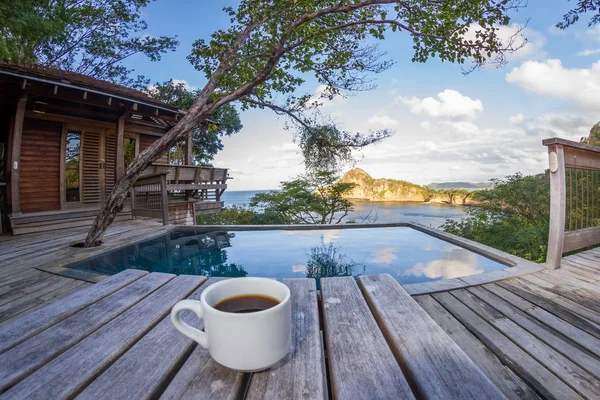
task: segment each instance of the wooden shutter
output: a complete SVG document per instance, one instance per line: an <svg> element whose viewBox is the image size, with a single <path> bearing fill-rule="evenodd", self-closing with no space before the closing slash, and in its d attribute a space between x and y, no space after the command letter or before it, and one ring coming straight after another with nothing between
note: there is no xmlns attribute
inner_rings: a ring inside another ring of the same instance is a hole
<svg viewBox="0 0 600 400"><path fill-rule="evenodd" d="M116 137L114 133L106 133L105 146L106 146L105 153L105 191L106 197L108 197L114 186L116 178Z"/></svg>
<svg viewBox="0 0 600 400"><path fill-rule="evenodd" d="M82 180L83 184L83 202L85 203L100 202L101 198L100 187L100 148L101 138L99 133L91 132L84 132L82 150L83 172Z"/></svg>

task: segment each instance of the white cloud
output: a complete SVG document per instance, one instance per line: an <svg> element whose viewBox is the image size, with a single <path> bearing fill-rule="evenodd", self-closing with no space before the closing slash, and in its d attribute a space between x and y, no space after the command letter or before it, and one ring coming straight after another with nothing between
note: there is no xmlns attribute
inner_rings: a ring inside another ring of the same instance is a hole
<svg viewBox="0 0 600 400"><path fill-rule="evenodd" d="M314 95L308 100L307 104L320 107L325 107L339 104L343 103L346 99L346 97L341 95L332 95L327 89L327 85L319 85L316 89Z"/></svg>
<svg viewBox="0 0 600 400"><path fill-rule="evenodd" d="M378 250L371 252L372 256L370 261L377 264L390 264L398 258L397 254L399 250L399 247L385 247L387 248L382 248Z"/></svg>
<svg viewBox="0 0 600 400"><path fill-rule="evenodd" d="M578 35L579 38L586 40L591 40L600 43L600 25L596 25L593 27L588 29L581 34Z"/></svg>
<svg viewBox="0 0 600 400"><path fill-rule="evenodd" d="M477 274L483 272L482 267L478 266L476 255L465 250L461 249L456 249L449 252L446 258L433 260L427 263L418 263L411 268L405 271L404 276L412 275L417 277L424 276L433 279L443 278L448 279Z"/></svg>
<svg viewBox="0 0 600 400"><path fill-rule="evenodd" d="M371 125L379 126L384 127L388 127L393 126L398 124L398 121L385 114L377 114L368 119L367 122Z"/></svg>
<svg viewBox="0 0 600 400"><path fill-rule="evenodd" d="M586 49L577 53L576 52L576 56L589 56L593 55L600 54L600 48L596 49Z"/></svg>
<svg viewBox="0 0 600 400"><path fill-rule="evenodd" d="M294 152L299 150L299 148L295 143L291 142L287 142L282 144L270 146L270 150L278 152Z"/></svg>
<svg viewBox="0 0 600 400"><path fill-rule="evenodd" d="M480 131L477 125L469 121L447 121L444 123L453 128L456 132L464 134L473 135L479 133Z"/></svg>
<svg viewBox="0 0 600 400"><path fill-rule="evenodd" d="M420 126L421 128L426 130L430 129L431 125L431 123L427 121L425 121L420 124Z"/></svg>
<svg viewBox="0 0 600 400"><path fill-rule="evenodd" d="M551 25L547 30L550 35L555 36L563 36L567 35L567 31L564 30L556 27L555 25Z"/></svg>
<svg viewBox="0 0 600 400"><path fill-rule="evenodd" d="M429 97L424 98L410 97L401 97L397 98L404 104L409 105L412 113L419 114L423 114L434 117L440 117L458 119L468 119L472 120L476 118L478 113L483 112L483 107L482 102L478 99L473 99L455 90L447 89L437 94L437 98Z"/></svg>
<svg viewBox="0 0 600 400"><path fill-rule="evenodd" d="M513 69L506 77L506 81L520 86L526 90L541 95L572 100L587 109L596 111L600 110L599 94L600 90L600 61L596 62L590 69L565 68L559 59L549 59L544 62L528 61Z"/></svg>
<svg viewBox="0 0 600 400"><path fill-rule="evenodd" d="M185 87L186 90L193 90L197 88L192 86L185 80L173 79L173 83L176 85L181 84Z"/></svg>
<svg viewBox="0 0 600 400"><path fill-rule="evenodd" d="M519 113L515 115L514 115L509 118L510 123L514 125L521 125L525 120L526 119L524 114L523 113Z"/></svg>

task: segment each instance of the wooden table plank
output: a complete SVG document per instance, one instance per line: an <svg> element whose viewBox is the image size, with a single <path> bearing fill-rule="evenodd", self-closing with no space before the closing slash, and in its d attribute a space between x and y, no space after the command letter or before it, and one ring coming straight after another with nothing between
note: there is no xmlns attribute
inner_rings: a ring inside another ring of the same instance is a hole
<svg viewBox="0 0 600 400"><path fill-rule="evenodd" d="M520 378L509 368L505 365L480 341L464 326L453 316L446 310L430 295L421 295L414 298L421 306L451 338L471 359L502 392L510 400L536 400L540 397Z"/></svg>
<svg viewBox="0 0 600 400"><path fill-rule="evenodd" d="M1 354L0 359L0 392L11 386L25 377L108 322L175 277L175 274L151 273L62 321Z"/></svg>
<svg viewBox="0 0 600 400"><path fill-rule="evenodd" d="M451 292L455 297L496 328L531 355L573 389L586 398L594 398L596 394L600 392L600 381L583 369L543 342L523 328L466 290L459 290Z"/></svg>
<svg viewBox="0 0 600 400"><path fill-rule="evenodd" d="M419 396L429 399L446 399L450 398L473 399L504 399L503 395L497 388L443 330L412 298L390 274L366 275L358 278L359 285L376 319L396 357L401 363L405 372L410 371L407 375L412 381L412 388L418 388ZM457 386L457 381L462 383Z"/></svg>
<svg viewBox="0 0 600 400"><path fill-rule="evenodd" d="M390 348L389 347L355 281L352 277L321 278L321 288L326 344L328 354L331 390L335 399L364 398L390 399L395 398L410 399L414 398L412 391Z"/></svg>
<svg viewBox="0 0 600 400"><path fill-rule="evenodd" d="M86 387L99 373L105 369L151 329L154 325L168 314L172 306L179 300L186 297L207 278L203 277L180 275L110 322L10 389L3 396L8 399L61 399L73 397Z"/></svg>
<svg viewBox="0 0 600 400"><path fill-rule="evenodd" d="M131 270L126 270L88 288L74 293L68 297L30 314L18 320L11 324L0 326L0 353L1 353L21 342L75 313L147 274L147 271Z"/></svg>
<svg viewBox="0 0 600 400"><path fill-rule="evenodd" d="M166 387L175 372L185 361L196 345L194 341L179 332L172 323L169 314L155 327L88 386L78 395L77 399L95 399L93 400L123 398L136 399L157 398ZM202 292L209 286L223 278L211 278L197 290L189 296L190 299L199 300ZM197 328L202 330L203 325L193 313L183 314L186 321Z"/></svg>
<svg viewBox="0 0 600 400"><path fill-rule="evenodd" d="M244 398L243 397L249 375L235 371L222 366L212 359L207 350L198 345L182 367L178 372L160 398L162 400L190 399L215 400L231 400Z"/></svg>
<svg viewBox="0 0 600 400"><path fill-rule="evenodd" d="M578 399L583 398L571 388L559 379L544 366L487 322L477 315L469 308L448 292L432 294L432 297L436 300L475 335L507 365L513 370L517 372L519 376L538 391L543 397L553 399Z"/></svg>
<svg viewBox="0 0 600 400"><path fill-rule="evenodd" d="M314 279L300 278L302 279L285 279L283 282L290 287L292 298L292 350L281 362L267 370L252 375L246 399L250 400L273 399L323 399L327 397L325 369L319 323L316 283Z"/></svg>

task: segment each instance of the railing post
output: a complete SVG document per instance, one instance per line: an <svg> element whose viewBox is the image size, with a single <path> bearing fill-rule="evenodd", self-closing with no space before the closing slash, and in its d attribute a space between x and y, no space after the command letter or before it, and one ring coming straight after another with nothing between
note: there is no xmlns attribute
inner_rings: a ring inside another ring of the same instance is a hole
<svg viewBox="0 0 600 400"><path fill-rule="evenodd" d="M135 193L135 183L131 189L131 209L132 219L135 219L135 198L136 200Z"/></svg>
<svg viewBox="0 0 600 400"><path fill-rule="evenodd" d="M549 154L550 178L550 219L548 245L546 264L546 268L554 270L560 267L563 252L565 229L566 207L566 186L564 150L562 145L556 144L548 147Z"/></svg>
<svg viewBox="0 0 600 400"><path fill-rule="evenodd" d="M168 201L167 184L166 175L161 175L160 179L161 183L161 192L163 220L163 225L169 225L169 208Z"/></svg>

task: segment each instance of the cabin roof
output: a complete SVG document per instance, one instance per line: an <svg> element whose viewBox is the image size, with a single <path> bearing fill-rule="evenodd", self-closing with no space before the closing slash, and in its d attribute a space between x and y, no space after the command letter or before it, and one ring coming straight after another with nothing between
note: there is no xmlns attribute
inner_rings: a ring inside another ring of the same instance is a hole
<svg viewBox="0 0 600 400"><path fill-rule="evenodd" d="M0 74L10 75L27 79L35 80L60 86L66 86L114 97L133 102L136 102L167 110L171 112L183 114L185 112L175 107L171 106L141 91L102 80L96 79L89 76L69 71L37 65L4 60L0 60Z"/></svg>

